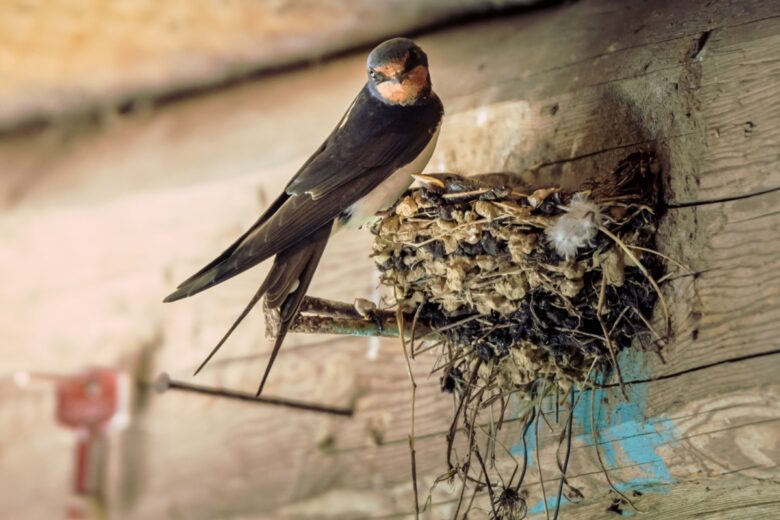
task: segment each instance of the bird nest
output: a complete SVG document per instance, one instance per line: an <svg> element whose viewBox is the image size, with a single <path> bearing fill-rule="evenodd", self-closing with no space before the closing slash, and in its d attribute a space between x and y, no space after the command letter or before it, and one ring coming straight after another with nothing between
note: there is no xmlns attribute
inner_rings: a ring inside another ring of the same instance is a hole
<svg viewBox="0 0 780 520"><path fill-rule="evenodd" d="M381 282L390 288L402 313L414 317L412 326L441 346L441 354L435 370L440 372L442 390L455 394L459 403L448 440L451 451L457 415L478 395L482 406L514 395L532 402L552 389L567 396L572 387L594 381L595 374L620 373L616 355L633 345L657 346L659 337L651 326L652 311L660 294L656 280L662 273L662 258L653 250L657 219L657 163L651 155L637 152L625 159L605 182L589 185L574 193L552 187L537 189L512 185L502 176L462 177L454 175L421 176L423 185L406 193L383 220L375 225L374 260L381 274ZM463 468L450 463L451 474L463 473ZM479 477L466 471L462 481ZM501 490L496 490L495 509Z"/></svg>

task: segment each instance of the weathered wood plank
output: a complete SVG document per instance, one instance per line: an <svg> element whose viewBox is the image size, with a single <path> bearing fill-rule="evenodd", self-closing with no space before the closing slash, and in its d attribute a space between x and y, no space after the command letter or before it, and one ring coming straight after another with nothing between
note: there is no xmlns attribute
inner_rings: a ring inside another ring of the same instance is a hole
<svg viewBox="0 0 780 520"><path fill-rule="evenodd" d="M773 302L778 288L772 275L778 271L771 261L776 257L774 240L752 239L748 237L777 237L777 223L772 212L765 209L775 207L776 193L768 193L759 197L716 205L683 208L671 210L662 233L665 251L683 248L686 254L677 255L695 270L705 272L694 280L683 278L674 284L675 304L672 314L680 320L676 325L678 339L667 354L667 365L657 365L652 373L660 375L687 370L715 361L729 359L746 352L760 353L773 349L775 330L774 306L768 308L765 302ZM687 176L694 181L704 175L712 175L713 186L689 189L687 195L694 194L694 198L680 201L726 197L732 188L718 183L717 170L727 170L732 176L736 170L743 175L752 168L739 163L725 164L732 152L727 149L739 149L740 153L760 155L768 151L765 142L748 145L735 139L710 144L707 131L694 126L692 136L686 136L684 132L665 140L671 152L667 159L674 183ZM660 416L697 398L702 399L712 395L713 391L725 394L740 388L753 387L757 381L771 381L778 365L772 357L757 361L725 366L718 371L716 391L710 379L699 374L677 379L662 385L653 385L645 412L650 416ZM766 42L767 35L777 35L777 20L766 20L755 25L747 25L726 35L724 46L749 47L746 42L756 42L757 52L777 44L774 40ZM777 410L770 410L768 418L754 423L746 418L729 420L733 425L719 429L708 416L708 424L713 430L692 435L716 438L718 433L735 428L746 428L750 436L763 427L769 428L763 436L770 439L776 430ZM400 435L389 455L371 463L369 473L402 474L404 446ZM764 112L762 108L766 100L759 95L753 97L749 88L740 99L742 110L756 114ZM742 111L709 113L704 105L700 105L708 125L726 125L731 118L739 118ZM745 193L766 187L773 188L779 180L776 175L751 177ZM579 128L599 127L607 117L593 118L595 110L586 110L581 111L588 116L579 121ZM502 150L501 143L496 144L495 128L488 124L483 132L485 144L491 151ZM474 143L473 137L480 132L472 128L472 133L449 142L445 140L444 150L457 149L456 144ZM709 449L724 450L726 446L740 446L739 439L719 439L711 441ZM478 153L481 147L477 144L477 154L473 162L482 166L497 158ZM427 439L416 446L423 460L434 453L425 446ZM722 77L737 77L725 62L717 71ZM686 224L693 221L695 212L696 226L691 232L696 240L691 243L686 232ZM497 118L508 108L506 104L497 106L494 114L488 113L486 119ZM769 83L777 87L775 75L771 73L758 88L760 92ZM359 466L359 456L348 467L359 468L355 481L365 478ZM714 50L706 59L716 60L718 40L709 43ZM627 91L637 85L626 85L634 80L621 80L616 82ZM766 222L767 227L750 228L744 225L756 221ZM521 105L514 114L521 116L534 112ZM767 282L757 289L747 281L757 278ZM463 164L457 156L448 156L447 170L452 163ZM684 63L676 68L676 74L689 74ZM707 141L704 147L692 148L703 136ZM736 96L721 102L726 106L737 102ZM522 129L523 124L507 129L507 134ZM714 87L702 86L702 93L714 92ZM776 466L764 464L763 471L774 471ZM682 475L698 474L693 469L687 468ZM752 69L758 78L767 70ZM692 303L699 306L697 311L685 308ZM700 335L704 328L710 332L706 339ZM724 472L740 471L739 467L729 467ZM690 320L707 322L694 327ZM701 149L707 149L712 155L704 157ZM468 115L479 118L479 109ZM703 459L713 457L706 449ZM674 457L685 457L684 449ZM687 442L686 434L681 434L680 440ZM719 310L728 301L729 307ZM770 129L768 140L773 141ZM601 141L602 150L607 143Z"/></svg>
<svg viewBox="0 0 780 520"><path fill-rule="evenodd" d="M170 97L272 69L319 60L326 56L367 45L388 36L413 31L455 18L492 11L496 6L482 0L432 0L421 4L404 0L385 3L357 0L335 0L327 3L286 0L271 2L202 2L193 5L139 1L126 5L108 1L85 3L77 0L55 0L5 4L0 19L0 46L3 50L0 71L0 131L57 119L64 114L94 111L98 107L110 110L133 110L156 99ZM504 3L503 8L530 6L534 0L513 0Z"/></svg>
<svg viewBox="0 0 780 520"><path fill-rule="evenodd" d="M780 499L780 491L776 482L756 480L741 478L743 479L714 479L700 480L687 484L681 484L660 493L652 493L632 498L641 510L642 517L650 519L687 518L701 518L713 520L771 519L775 517ZM566 518L570 519L611 518L621 511L628 512L624 505L616 511L608 511L608 507L613 506L610 498L566 510ZM530 518L542 518L544 515L536 515Z"/></svg>
<svg viewBox="0 0 780 520"><path fill-rule="evenodd" d="M694 10L682 3L581 2L525 17L502 19L421 38L435 65L434 82L447 103L449 117L433 167L466 171L521 170L546 162L528 178L577 183L592 172L602 173L635 148L656 148L667 172L670 201L685 206L668 210L660 235L660 249L702 273L696 278L680 278L669 284L675 339L666 349L667 364L645 356L642 376L673 374L749 353L758 354L776 348L778 192L722 203L688 206L689 202L719 199L778 187L777 154L778 67L769 51L780 46L778 8L771 3L712 3ZM262 272L249 275L181 305L157 311L164 289L198 266L248 224L299 161L327 131L360 83L362 55L319 68L244 86L74 135L70 130L0 143L11 175L33 180L15 193L16 211L3 216L0 272L35 272L35 280L9 276L0 303L23 310L2 323L10 344L0 361L5 372L21 368L71 370L87 359L105 364L158 338L164 339L155 366L185 378L242 306ZM411 502L407 437L411 424L408 379L396 343L384 341L375 360L366 357L366 340L290 337L267 389L269 393L342 405L355 400L358 415L349 421L174 394L155 399L142 424L147 454L142 498L130 517L176 516L202 518L276 510L271 517L364 516L408 513ZM746 503L752 485L735 484L719 503L680 505L684 497L704 496L699 476L722 477L735 472L768 479L777 471L761 457L778 460L768 440L776 439L778 412L766 386L776 379L778 361L770 356L688 373L648 385L636 407L652 429L632 414L632 438L651 439L647 460L627 452L618 422L604 424L603 449L615 449L615 481L664 481L658 459L678 481L667 495L641 497L657 515L677 509L690 516ZM34 421L49 417L49 400L19 406L36 420L3 422L3 439L28 442L25 459L0 452L2 475L24 475L30 460L46 460L53 470L35 486L22 486L14 500L0 500L2 516L18 517L41 491L61 497L70 460L64 440L52 446L52 429L36 431ZM439 393L437 378L425 379L431 356L416 362L418 463L423 483L442 471L451 401ZM370 237L359 234L338 237L329 249L311 292L330 297L372 296L374 283L366 253ZM247 324L199 381L251 391L267 358L259 319ZM597 498L606 491L584 428L570 470L593 504L582 506L583 517L599 518L608 504ZM554 452L555 436L543 430L540 438L544 459ZM258 159L258 143L286 143L280 149ZM504 431L508 444L518 443L518 424ZM42 518L55 515L54 505L36 504ZM753 514L762 515L772 501L760 499ZM104 240L122 230L122 247ZM349 512L332 504L362 503ZM702 50L696 47L707 30L712 31ZM531 487L533 507L538 507L538 487ZM554 471L544 471L551 488L555 483ZM249 171L264 172L257 179L242 177ZM55 344L68 358L50 355ZM53 143L49 156L34 154ZM435 500L450 500L442 490ZM528 482L538 481L533 467Z"/></svg>

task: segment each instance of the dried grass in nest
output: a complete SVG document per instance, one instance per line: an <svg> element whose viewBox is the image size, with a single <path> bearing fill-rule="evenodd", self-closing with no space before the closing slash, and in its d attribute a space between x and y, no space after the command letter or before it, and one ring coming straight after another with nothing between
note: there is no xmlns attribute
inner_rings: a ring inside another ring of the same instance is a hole
<svg viewBox="0 0 780 520"><path fill-rule="evenodd" d="M433 370L441 370L442 390L455 394L458 404L448 440L449 477L458 474L464 482L478 482L489 491L494 517L520 518L525 506L517 483L497 481L494 468L485 467L486 453L495 454L495 445L480 450L476 438L479 412L499 402L499 427L504 419L509 394L527 402L526 414L535 414L541 399L551 392L573 396L573 387L594 381L594 375L615 371L619 375L617 352L630 347L634 338L651 339L650 318L659 293L655 280L662 273L661 257L653 253L656 224L656 169L653 156L637 152L622 162L605 183L571 194L555 188L525 189L499 182L490 177L465 178L453 175L428 176L425 186L409 191L394 207L392 213L375 226L374 258L384 284L391 288L400 310L426 325L441 340L441 363ZM469 446L468 457L454 465L451 458L453 440L462 420Z"/></svg>

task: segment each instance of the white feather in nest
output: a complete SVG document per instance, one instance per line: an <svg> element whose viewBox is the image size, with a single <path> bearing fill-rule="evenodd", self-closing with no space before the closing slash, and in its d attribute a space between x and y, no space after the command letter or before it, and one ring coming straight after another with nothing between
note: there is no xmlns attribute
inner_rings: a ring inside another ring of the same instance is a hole
<svg viewBox="0 0 780 520"><path fill-rule="evenodd" d="M545 234L548 241L559 255L569 260L575 257L581 248L591 245L601 223L601 215L599 206L581 193L577 193L572 198L569 205L563 208L566 212L557 219L554 224L546 228Z"/></svg>

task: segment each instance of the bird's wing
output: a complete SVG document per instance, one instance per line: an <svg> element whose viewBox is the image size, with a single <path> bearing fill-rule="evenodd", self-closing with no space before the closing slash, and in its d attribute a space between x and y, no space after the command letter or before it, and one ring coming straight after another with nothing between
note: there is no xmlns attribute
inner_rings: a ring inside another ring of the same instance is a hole
<svg viewBox="0 0 780 520"><path fill-rule="evenodd" d="M291 195L309 194L315 199L319 199L375 169L387 171L387 177L398 168L414 160L425 147L437 129L443 114L443 108L437 96L433 92L424 104L416 106L386 105L372 96L366 86L361 91L329 138L307 162L290 182L285 191Z"/></svg>
<svg viewBox="0 0 780 520"><path fill-rule="evenodd" d="M164 301L172 301L192 295L240 273L307 238L377 186L399 168L413 161L428 144L440 122L443 111L437 97L432 102L418 107L400 107L383 105L364 88L332 134L299 171L281 195L251 228L218 257L184 282Z"/></svg>
<svg viewBox="0 0 780 520"><path fill-rule="evenodd" d="M197 369L193 375L197 375L218 351L238 326L263 296L267 296L267 302L270 308L279 309L279 326L277 331L275 344L258 392L258 396L266 380L278 352L312 279L315 270L329 238L332 224L329 224L312 234L309 241L284 251L277 255L269 272L255 294L238 317Z"/></svg>
<svg viewBox="0 0 780 520"><path fill-rule="evenodd" d="M276 212L279 208L289 197L286 193L283 193L267 208L255 223L218 256L191 276L179 284L177 288L178 289L190 284L198 278L202 277L202 275L229 258L247 237L252 232L264 223L271 216ZM173 301L179 298L171 298L180 291L177 291L168 296L165 301Z"/></svg>

